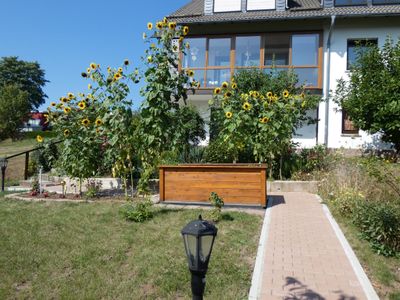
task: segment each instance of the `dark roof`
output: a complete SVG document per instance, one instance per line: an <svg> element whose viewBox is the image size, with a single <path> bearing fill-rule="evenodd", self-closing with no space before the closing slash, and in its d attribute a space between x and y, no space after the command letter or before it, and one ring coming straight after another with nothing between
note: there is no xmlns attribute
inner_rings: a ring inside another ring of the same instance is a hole
<svg viewBox="0 0 400 300"><path fill-rule="evenodd" d="M285 11L275 11L277 10L242 12L233 12L215 13L211 15L204 15L204 0L193 0L170 15L169 18L179 23L187 24L194 23L236 22L292 19L317 18L326 18L332 15L339 17L383 16L400 15L400 5L385 5L363 6L350 6L342 7L322 8L319 0L288 0L289 9Z"/></svg>

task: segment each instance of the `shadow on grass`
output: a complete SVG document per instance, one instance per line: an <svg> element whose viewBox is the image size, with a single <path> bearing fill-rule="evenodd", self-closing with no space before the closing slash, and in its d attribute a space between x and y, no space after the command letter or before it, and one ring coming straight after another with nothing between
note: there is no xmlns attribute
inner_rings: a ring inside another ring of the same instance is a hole
<svg viewBox="0 0 400 300"><path fill-rule="evenodd" d="M229 213L222 213L222 215L221 220L226 221L233 221L236 219Z"/></svg>

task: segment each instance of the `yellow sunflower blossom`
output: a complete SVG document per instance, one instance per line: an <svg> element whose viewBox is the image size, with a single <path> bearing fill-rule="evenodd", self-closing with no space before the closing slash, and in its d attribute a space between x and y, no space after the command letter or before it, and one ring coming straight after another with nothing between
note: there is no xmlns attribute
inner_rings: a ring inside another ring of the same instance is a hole
<svg viewBox="0 0 400 300"><path fill-rule="evenodd" d="M64 107L64 113L67 114L71 112L71 108L69 107Z"/></svg>
<svg viewBox="0 0 400 300"><path fill-rule="evenodd" d="M121 74L117 72L118 73L115 73L113 78L116 82L118 80L123 76Z"/></svg>
<svg viewBox="0 0 400 300"><path fill-rule="evenodd" d="M194 75L194 71L192 70L187 70L187 74L189 77L193 77Z"/></svg>
<svg viewBox="0 0 400 300"><path fill-rule="evenodd" d="M283 96L284 98L288 98L290 94L289 95L289 91L285 90L283 92Z"/></svg>
<svg viewBox="0 0 400 300"><path fill-rule="evenodd" d="M153 57L152 56L148 56L147 59L148 63L151 63L153 61Z"/></svg>
<svg viewBox="0 0 400 300"><path fill-rule="evenodd" d="M174 30L176 27L176 22L170 22L169 21L168 26L170 30Z"/></svg>
<svg viewBox="0 0 400 300"><path fill-rule="evenodd" d="M64 132L63 131L65 137L68 137L70 134L70 130L69 129L65 129Z"/></svg>
<svg viewBox="0 0 400 300"><path fill-rule="evenodd" d="M154 25L150 22L148 22L147 25L148 30L152 30L153 26Z"/></svg>
<svg viewBox="0 0 400 300"><path fill-rule="evenodd" d="M237 88L237 84L233 82L231 85L232 89L236 89Z"/></svg>
<svg viewBox="0 0 400 300"><path fill-rule="evenodd" d="M37 135L36 137L36 141L39 143L41 143L45 140L44 139L41 135Z"/></svg>
<svg viewBox="0 0 400 300"><path fill-rule="evenodd" d="M88 84L88 88L89 90L92 89L92 85L90 84Z"/></svg>
<svg viewBox="0 0 400 300"><path fill-rule="evenodd" d="M55 107L56 105L56 103L55 102L51 102L50 105L50 106Z"/></svg>
<svg viewBox="0 0 400 300"><path fill-rule="evenodd" d="M82 120L81 123L81 124L85 126L89 126L90 124L90 120L86 118Z"/></svg>
<svg viewBox="0 0 400 300"><path fill-rule="evenodd" d="M84 110L86 107L86 103L84 101L80 101L78 104L78 107L82 110Z"/></svg>
<svg viewBox="0 0 400 300"><path fill-rule="evenodd" d="M74 94L70 92L69 94L68 92L68 99L72 100L73 98L74 100L75 96Z"/></svg>
<svg viewBox="0 0 400 300"><path fill-rule="evenodd" d="M225 89L228 88L229 84L227 82L223 82L221 86L221 87Z"/></svg>
<svg viewBox="0 0 400 300"><path fill-rule="evenodd" d="M146 33L143 33L142 35L142 39L145 40L147 37Z"/></svg>
<svg viewBox="0 0 400 300"><path fill-rule="evenodd" d="M214 94L220 94L221 90L221 88L215 88L214 90Z"/></svg>
<svg viewBox="0 0 400 300"><path fill-rule="evenodd" d="M269 92L268 91L267 96L269 99L272 98L273 94L272 92Z"/></svg>
<svg viewBox="0 0 400 300"><path fill-rule="evenodd" d="M260 122L263 123L263 124L268 122L269 120L269 118L267 117L262 117L264 118L260 118Z"/></svg>
<svg viewBox="0 0 400 300"><path fill-rule="evenodd" d="M65 97L61 97L60 100L62 103L66 103L70 100L69 99Z"/></svg>
<svg viewBox="0 0 400 300"><path fill-rule="evenodd" d="M231 117L232 119L233 113L229 111L225 113L226 118L230 119Z"/></svg>
<svg viewBox="0 0 400 300"><path fill-rule="evenodd" d="M95 121L95 125L97 126L101 126L103 123L101 119L99 118L98 117Z"/></svg>
<svg viewBox="0 0 400 300"><path fill-rule="evenodd" d="M122 67L119 67L118 70L119 73L122 73L123 71Z"/></svg>
<svg viewBox="0 0 400 300"><path fill-rule="evenodd" d="M227 91L224 95L225 98L230 98L232 95L233 94L229 91Z"/></svg>
<svg viewBox="0 0 400 300"><path fill-rule="evenodd" d="M90 74L91 70L90 68L91 67L87 68L87 73Z"/></svg>
<svg viewBox="0 0 400 300"><path fill-rule="evenodd" d="M44 124L50 123L49 122L49 115L47 114L45 114L43 115L44 119Z"/></svg>
<svg viewBox="0 0 400 300"><path fill-rule="evenodd" d="M159 29L159 30L163 28L163 22L157 22L156 25L157 29Z"/></svg>
<svg viewBox="0 0 400 300"><path fill-rule="evenodd" d="M183 29L183 34L186 35L189 33L189 27L188 26L184 26Z"/></svg>
<svg viewBox="0 0 400 300"><path fill-rule="evenodd" d="M245 102L242 106L244 110L249 111L252 107L252 106L249 102Z"/></svg>
<svg viewBox="0 0 400 300"><path fill-rule="evenodd" d="M96 63L92 63L91 62L90 67L92 70L96 70L98 66Z"/></svg>

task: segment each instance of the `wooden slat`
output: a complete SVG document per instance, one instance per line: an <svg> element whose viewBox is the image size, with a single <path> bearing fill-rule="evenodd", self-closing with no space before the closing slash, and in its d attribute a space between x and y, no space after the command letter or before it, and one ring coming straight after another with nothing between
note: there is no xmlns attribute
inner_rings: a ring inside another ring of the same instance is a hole
<svg viewBox="0 0 400 300"><path fill-rule="evenodd" d="M256 189L261 190L260 185L260 181L256 182L244 182L239 185L234 181L218 181L212 182L204 180L199 181L179 180L171 180L167 177L165 180L166 185L172 185L174 186L179 185L192 188L231 188L234 186L238 186L236 187L242 189L246 190L251 189Z"/></svg>

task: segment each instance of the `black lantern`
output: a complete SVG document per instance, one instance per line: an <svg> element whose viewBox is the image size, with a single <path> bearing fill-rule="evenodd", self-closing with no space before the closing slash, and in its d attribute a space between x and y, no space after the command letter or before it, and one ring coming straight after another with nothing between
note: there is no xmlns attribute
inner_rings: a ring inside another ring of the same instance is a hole
<svg viewBox="0 0 400 300"><path fill-rule="evenodd" d="M1 175L2 173L1 184L1 191L4 191L5 179L5 172L7 167L8 161L6 158L2 158L1 160L0 158Z"/></svg>
<svg viewBox="0 0 400 300"><path fill-rule="evenodd" d="M198 220L191 221L181 231L183 238L190 271L192 275L191 285L192 289L193 299L203 299L203 295L205 286L205 278L212 249L217 232L217 228L212 224L202 219L201 214Z"/></svg>

